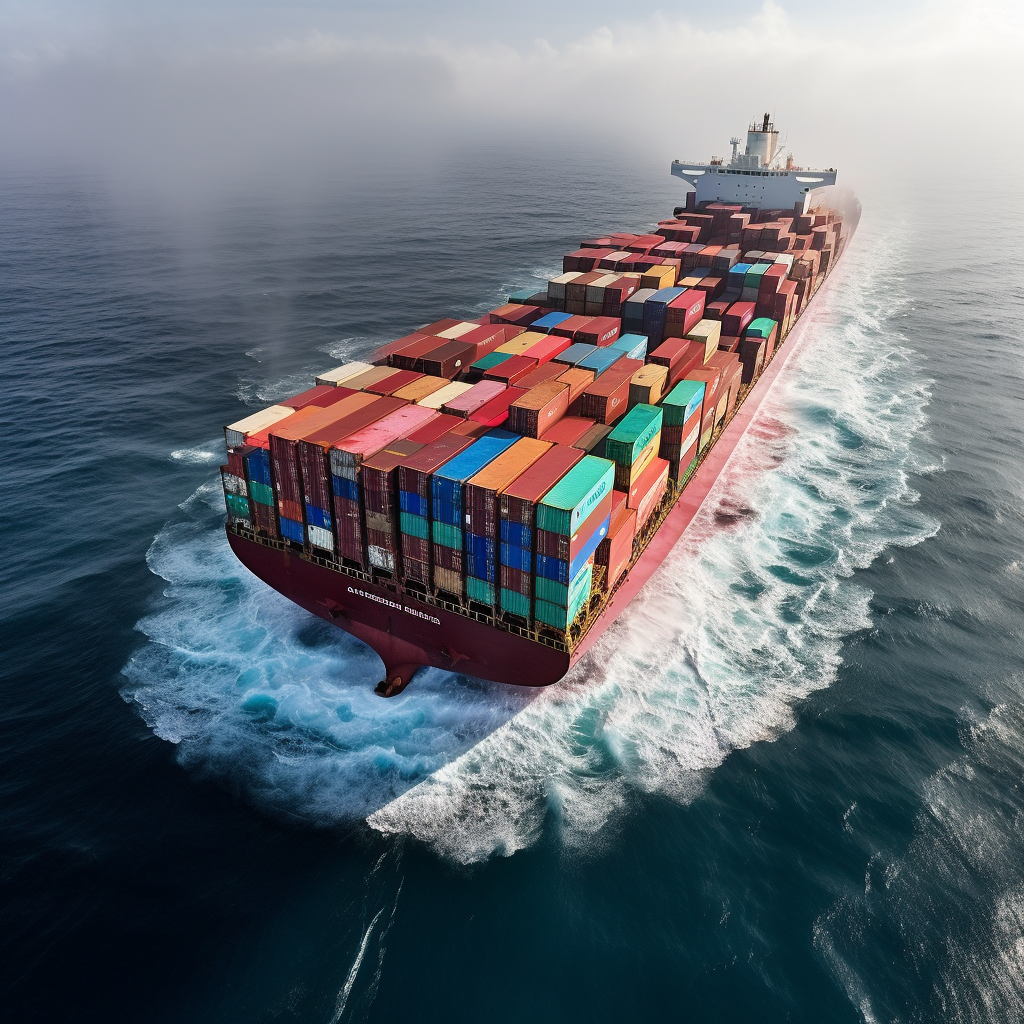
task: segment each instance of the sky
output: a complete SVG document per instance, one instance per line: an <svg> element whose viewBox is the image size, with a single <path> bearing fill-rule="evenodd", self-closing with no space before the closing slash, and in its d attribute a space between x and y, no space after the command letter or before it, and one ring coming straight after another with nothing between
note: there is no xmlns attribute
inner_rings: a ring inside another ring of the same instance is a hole
<svg viewBox="0 0 1024 1024"><path fill-rule="evenodd" d="M765 110L771 110L802 165L842 166L853 179L879 173L915 173L923 166L1022 156L1020 134L1011 130L1024 84L1024 18L1016 5L995 2L815 4L798 0L639 5L599 0L555 4L528 0L513 5L443 0L428 5L389 0L302 4L125 0L0 2L0 161L89 168L151 182L224 182L243 174L282 174L392 161L430 160L451 147L510 145L596 146L642 159L701 158L728 153L728 138Z"/></svg>

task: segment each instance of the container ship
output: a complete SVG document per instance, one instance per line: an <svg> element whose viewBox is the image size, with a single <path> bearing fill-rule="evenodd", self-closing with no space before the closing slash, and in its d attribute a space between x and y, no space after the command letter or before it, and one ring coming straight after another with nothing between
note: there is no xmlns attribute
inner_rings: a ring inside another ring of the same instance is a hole
<svg viewBox="0 0 1024 1024"><path fill-rule="evenodd" d="M225 427L228 463L221 468L230 547L245 566L277 591L368 644L384 661L381 696L398 695L420 667L431 666L502 683L540 687L558 681L592 647L669 554L693 520L792 348L786 339L839 258L860 216L858 202L835 188L836 172L797 168L767 115L750 126L743 153L734 137L731 160L673 161L671 171L689 184L685 204L649 233L617 232L581 241L543 291L511 294L505 304L474 320L445 319L427 324L358 361L324 371L306 391Z"/></svg>

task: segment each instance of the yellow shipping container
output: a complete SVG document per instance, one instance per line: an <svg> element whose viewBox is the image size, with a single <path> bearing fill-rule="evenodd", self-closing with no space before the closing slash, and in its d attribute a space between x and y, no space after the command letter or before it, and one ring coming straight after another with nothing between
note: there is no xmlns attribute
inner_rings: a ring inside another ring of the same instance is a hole
<svg viewBox="0 0 1024 1024"><path fill-rule="evenodd" d="M709 319L701 319L686 336L686 340L696 341L705 345L704 363L717 352L721 336L721 321Z"/></svg>
<svg viewBox="0 0 1024 1024"><path fill-rule="evenodd" d="M629 391L629 409L638 404L657 405L663 397L668 377L669 368L662 365L652 363L644 366L632 374Z"/></svg>
<svg viewBox="0 0 1024 1024"><path fill-rule="evenodd" d="M511 340L498 347L495 351L502 353L509 353L513 355L520 355L526 353L530 348L549 336L541 332L527 331Z"/></svg>
<svg viewBox="0 0 1024 1024"><path fill-rule="evenodd" d="M676 279L676 267L657 265L644 272L641 278L641 288L650 288L659 289L674 286Z"/></svg>
<svg viewBox="0 0 1024 1024"><path fill-rule="evenodd" d="M441 406L469 390L473 385L462 382L453 382L447 384L416 403L423 407L440 410Z"/></svg>

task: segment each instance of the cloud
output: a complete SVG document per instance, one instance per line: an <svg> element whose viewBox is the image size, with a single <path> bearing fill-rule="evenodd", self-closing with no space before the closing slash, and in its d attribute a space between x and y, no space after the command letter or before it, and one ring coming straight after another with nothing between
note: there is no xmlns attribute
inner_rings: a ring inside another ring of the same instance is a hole
<svg viewBox="0 0 1024 1024"><path fill-rule="evenodd" d="M999 145L1008 107L999 98L1019 91L1023 32L1014 10L987 4L934 5L909 12L872 11L862 22L812 16L769 2L753 13L714 26L664 14L592 27L569 38L515 42L498 29L469 38L394 32L389 37L324 30L290 31L277 20L261 34L248 24L243 38L173 32L163 42L156 26L56 37L49 29L7 51L0 64L0 123L9 153L23 159L68 161L169 179L243 176L276 169L429 158L449 145L497 139L587 144L648 157L704 156L725 151L728 137L764 109L773 110L803 163L841 165L860 175L882 164L907 168Z"/></svg>

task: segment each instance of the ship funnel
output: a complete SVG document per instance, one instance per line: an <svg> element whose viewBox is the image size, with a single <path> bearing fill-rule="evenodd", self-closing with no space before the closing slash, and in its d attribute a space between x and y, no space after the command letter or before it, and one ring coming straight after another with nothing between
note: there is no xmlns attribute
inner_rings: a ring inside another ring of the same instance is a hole
<svg viewBox="0 0 1024 1024"><path fill-rule="evenodd" d="M770 117L769 113L765 112L763 119L763 123L761 131L766 133L769 131Z"/></svg>

